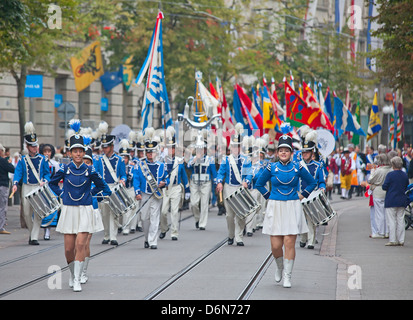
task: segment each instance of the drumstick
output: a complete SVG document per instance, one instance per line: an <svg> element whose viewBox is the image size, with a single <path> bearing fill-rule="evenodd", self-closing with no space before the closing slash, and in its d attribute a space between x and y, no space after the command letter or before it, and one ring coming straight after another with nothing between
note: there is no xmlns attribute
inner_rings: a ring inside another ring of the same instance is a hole
<svg viewBox="0 0 413 320"><path fill-rule="evenodd" d="M9 198L10 200L12 198L15 192L14 190L10 195Z"/></svg>

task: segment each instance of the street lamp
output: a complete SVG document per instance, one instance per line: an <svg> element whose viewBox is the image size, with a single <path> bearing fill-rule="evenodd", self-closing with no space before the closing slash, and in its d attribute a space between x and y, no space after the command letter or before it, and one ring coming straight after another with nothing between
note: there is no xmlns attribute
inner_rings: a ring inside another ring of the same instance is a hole
<svg viewBox="0 0 413 320"><path fill-rule="evenodd" d="M386 114L387 116L387 130L388 134L387 135L387 146L391 145L390 144L390 129L389 131L390 125L390 115L394 113L394 109L392 105L387 105L383 106L383 114Z"/></svg>

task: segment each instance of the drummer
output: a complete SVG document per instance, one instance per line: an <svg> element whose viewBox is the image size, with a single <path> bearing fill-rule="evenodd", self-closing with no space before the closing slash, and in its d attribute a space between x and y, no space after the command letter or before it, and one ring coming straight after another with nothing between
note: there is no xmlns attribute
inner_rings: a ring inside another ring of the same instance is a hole
<svg viewBox="0 0 413 320"><path fill-rule="evenodd" d="M94 217L92 197L102 191L109 195L111 194L109 187L104 182L99 174L95 171L93 166L87 166L83 161L85 149L82 135L75 134L69 138L70 142L70 148L71 162L68 164L62 164L59 170L53 177L50 182L50 187L56 195L62 199L62 209L56 231L64 234L65 255L71 274L69 285L73 287L73 291L82 291L80 278L86 256L87 242L89 234L94 232L96 227ZM59 182L63 179L63 188L59 189ZM92 181L96 188L91 189Z"/></svg>
<svg viewBox="0 0 413 320"><path fill-rule="evenodd" d="M122 158L114 152L114 143L116 136L107 134L108 124L104 121L99 124L99 131L103 133L101 137L101 146L103 153L93 164L96 170L102 177L111 189L118 183L125 185L126 179L127 181L125 164ZM104 237L102 244L118 245L117 238L117 232L118 230L115 216L111 211L109 204L103 201L99 203L99 208L101 212L104 228Z"/></svg>
<svg viewBox="0 0 413 320"><path fill-rule="evenodd" d="M231 154L225 157L221 164L217 174L217 182L216 193L223 191L223 197L225 199L236 191L242 186L245 188L249 188L251 184L251 161L245 156L240 154L242 133L243 133L243 125L239 122L235 127L236 133L231 136L230 147ZM226 216L228 232L228 244L232 245L235 239L237 246L244 246L243 239L243 233L245 226L245 220L239 218L228 204L227 200L224 200L225 207L227 216ZM225 182L225 188L223 188L223 182Z"/></svg>
<svg viewBox="0 0 413 320"><path fill-rule="evenodd" d="M28 241L29 245L39 245L38 238L40 230L42 218L35 214L29 202L25 197L31 192L42 186L48 181L50 180L50 173L49 166L45 157L37 152L39 148L37 136L32 122L27 122L24 127L26 135L24 137L24 142L28 152L28 155L23 155L16 166L14 175L12 192L15 193L17 190L17 185L22 182L22 197L23 215L26 225L29 229L30 237Z"/></svg>
<svg viewBox="0 0 413 320"><path fill-rule="evenodd" d="M301 162L293 162L292 157L293 151L292 138L287 135L281 135L277 148L279 161L274 163L269 163L262 172L256 184L256 188L263 194L264 198L269 199L264 219L262 233L270 235L272 253L276 262L275 282L280 282L284 277L283 286L288 288L291 287L291 276L295 258L295 245L297 234L308 232L308 229L300 200L309 196L317 185L315 180ZM299 179L307 181L307 187L299 193ZM266 184L271 179L271 191L267 191Z"/></svg>
<svg viewBox="0 0 413 320"><path fill-rule="evenodd" d="M316 147L317 143L317 130L310 130L304 138L303 146L301 150L302 160L305 164L308 170L313 177L317 183L317 188L324 191L326 187L324 170L322 163L314 160L317 151ZM306 216L309 232L307 233L301 234L300 243L300 247L306 247L306 243L308 249L314 249L316 241L316 225L313 224L311 218ZM307 182L305 180L301 180L301 190L305 190L307 186Z"/></svg>

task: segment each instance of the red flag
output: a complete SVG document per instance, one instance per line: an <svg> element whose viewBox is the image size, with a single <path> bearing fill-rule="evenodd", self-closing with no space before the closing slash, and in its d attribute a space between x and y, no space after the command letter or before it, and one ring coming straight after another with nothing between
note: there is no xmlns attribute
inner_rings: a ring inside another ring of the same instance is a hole
<svg viewBox="0 0 413 320"><path fill-rule="evenodd" d="M316 129L321 127L333 131L334 129L331 123L326 115L321 108L315 108L307 105L305 101L300 97L298 93L293 90L286 80L285 82L285 94L287 109L287 118L292 122L291 124L295 126L299 127L306 124L311 128Z"/></svg>
<svg viewBox="0 0 413 320"><path fill-rule="evenodd" d="M210 81L209 85L211 94L220 102L217 108L219 114L221 112L221 117L223 133L223 137L226 139L228 147L230 142L231 137L235 132L234 126L225 96L223 89L218 80L217 81L218 92Z"/></svg>

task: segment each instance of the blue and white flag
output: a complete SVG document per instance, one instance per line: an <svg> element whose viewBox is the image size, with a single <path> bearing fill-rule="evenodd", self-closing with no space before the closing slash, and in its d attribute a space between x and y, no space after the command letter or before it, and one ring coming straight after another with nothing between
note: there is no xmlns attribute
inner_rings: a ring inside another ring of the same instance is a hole
<svg viewBox="0 0 413 320"><path fill-rule="evenodd" d="M146 59L136 79L135 83L139 86L142 82L147 72L148 73L143 107L141 115L142 121L142 130L152 126L152 122L155 104L162 104L163 102L164 108L162 115L162 121L164 129L170 126L173 122L167 92L165 81L163 53L162 32L162 25L163 13L159 12Z"/></svg>
<svg viewBox="0 0 413 320"><path fill-rule="evenodd" d="M349 131L355 133L359 135L366 136L366 135L360 125L350 111L338 97L334 96L334 108L335 122L335 126L338 131L338 136L341 136L342 132Z"/></svg>

